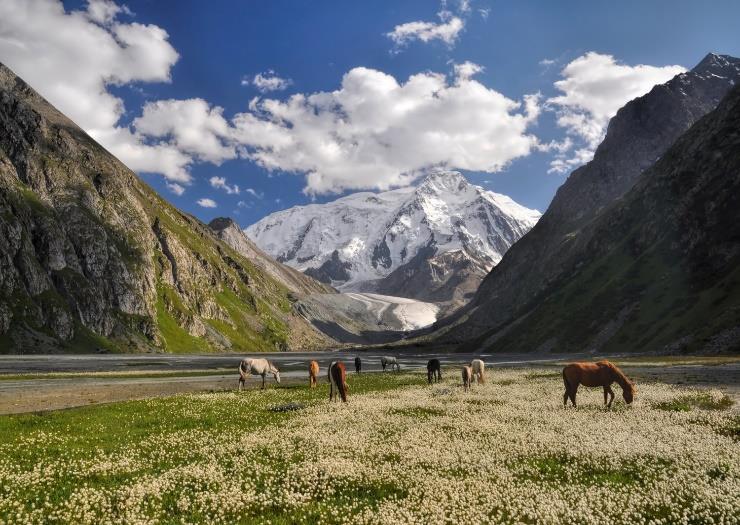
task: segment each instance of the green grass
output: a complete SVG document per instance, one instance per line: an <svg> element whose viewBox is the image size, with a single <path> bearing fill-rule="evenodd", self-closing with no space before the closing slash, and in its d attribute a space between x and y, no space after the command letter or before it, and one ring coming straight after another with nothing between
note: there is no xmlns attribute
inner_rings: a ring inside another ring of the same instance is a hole
<svg viewBox="0 0 740 525"><path fill-rule="evenodd" d="M147 458L145 471L116 474L91 474L71 471L53 477L44 487L43 493L32 491L21 494L26 505L49 500L52 505L61 503L83 484L91 488L112 490L136 478L199 463L201 453L189 450L162 450L158 444L167 437L194 430L212 436L234 436L284 425L300 411L272 411L273 406L289 402L297 402L308 406L326 401L326 387L310 389L302 385L270 386L269 392L253 390L212 394L196 394L127 402L50 412L0 416L0 470L10 462L17 468L33 470L37 465L44 465L46 458L65 457L68 462L83 461L101 454L118 457L134 453ZM386 391L404 385L421 385L426 381L422 376L412 377L405 374L363 374L351 377L351 395ZM390 484L372 485L355 484L348 486L343 493L327 495L326 501L316 503L314 510L306 509L307 516L318 515L323 508L345 498L363 498L370 501L377 501L394 494L399 495L401 490ZM281 516L281 508L264 509L274 515L277 523L292 523L296 516ZM189 521L203 521L202 515L178 512L177 521L182 517ZM290 460L285 460L284 469L290 467ZM256 514L253 522L262 522ZM274 461L270 461L270 468L276 468ZM169 493L164 498L177 496ZM0 487L0 505L3 491Z"/></svg>
<svg viewBox="0 0 740 525"><path fill-rule="evenodd" d="M654 408L667 411L684 412L688 412L695 408L705 410L726 410L732 407L734 402L729 396L723 395L717 399L708 393L700 392L680 396L673 400L655 404Z"/></svg>
<svg viewBox="0 0 740 525"><path fill-rule="evenodd" d="M635 460L622 462L617 466L602 463L584 462L582 458L570 455L544 456L520 458L514 462L514 469L519 479L550 483L577 483L584 486L607 485L644 485L672 467L670 461L651 458L648 463Z"/></svg>
<svg viewBox="0 0 740 525"><path fill-rule="evenodd" d="M141 513L156 523L286 523L341 522L336 510L373 515L384 512L384 504L418 505L420 501L445 501L445 489L496 511L476 487L508 485L522 505L537 507L537 495L596 496L596 507L639 491L652 495L675 476L684 476L674 500L659 494L651 501L669 501L673 507L641 507L641 517L671 517L674 509L692 509L692 496L704 494L693 480L719 490L722 483L731 489L738 478L733 454L700 464L690 475L685 472L681 450L653 452L650 437L661 432L666 418L649 401L663 398L666 387L644 386L645 406L606 412L596 403L572 411L559 409L559 400L542 400L540 382L528 381L521 370L514 387L503 389L496 383L477 386L472 393L463 393L458 380L428 387L423 373L349 375L350 404L328 403L326 383L312 390L303 384L270 384L266 391L199 393L34 414L0 416L0 520L42 508L52 512L37 521L79 523L87 507L93 524L103 516L117 523L127 523L126 509ZM671 419L669 436L738 432L730 414L696 414L696 419L706 419L712 425L699 427L682 414ZM623 425L637 433L635 449L623 442L603 443ZM298 505L279 505L292 493L305 495ZM562 431L584 442L557 444ZM353 469L358 462L377 470L382 476ZM509 521L520 523L537 522L519 513ZM291 403L301 406L293 412L274 409ZM695 452L696 439L678 440ZM436 492L418 493L421 486L436 487ZM542 380L557 386L558 379L543 375ZM334 470L333 460L352 467ZM707 516L720 516L720 510L710 507ZM606 509L611 517L619 513L619 506ZM65 509L61 518L52 514L57 509ZM502 501L510 497L506 492L497 496ZM503 519L493 512L491 521ZM223 507L225 514L213 514Z"/></svg>

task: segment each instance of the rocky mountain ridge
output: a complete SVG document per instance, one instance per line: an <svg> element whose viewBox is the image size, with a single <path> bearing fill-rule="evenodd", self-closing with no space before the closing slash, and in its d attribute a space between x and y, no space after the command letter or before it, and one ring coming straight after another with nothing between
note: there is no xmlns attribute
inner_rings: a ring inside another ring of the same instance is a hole
<svg viewBox="0 0 740 525"><path fill-rule="evenodd" d="M508 251L501 262L484 279L474 299L463 309L438 323L431 338L446 343L476 340L507 329L512 323L523 320L529 311L547 296L554 284L561 282L571 270L573 261L582 256L583 247L589 245L595 230L587 226L621 199L630 191L646 169L660 159L674 142L703 116L715 108L720 101L740 80L740 59L710 53L695 68L653 88L649 93L626 104L609 123L607 135L590 162L574 171L557 192L551 204L536 226Z"/></svg>
<svg viewBox="0 0 740 525"><path fill-rule="evenodd" d="M546 295L506 328L486 332L468 344L484 351L625 352L740 352L740 88L739 84L727 95L718 108L699 120L662 155L660 160L642 174L630 191L584 227L586 241L573 251L560 278L551 285Z"/></svg>
<svg viewBox="0 0 740 525"><path fill-rule="evenodd" d="M121 163L4 66L0 64L0 352L115 351L154 351L193 352L314 348L325 346L328 340L293 311L288 288L220 240L200 221L172 207Z"/></svg>

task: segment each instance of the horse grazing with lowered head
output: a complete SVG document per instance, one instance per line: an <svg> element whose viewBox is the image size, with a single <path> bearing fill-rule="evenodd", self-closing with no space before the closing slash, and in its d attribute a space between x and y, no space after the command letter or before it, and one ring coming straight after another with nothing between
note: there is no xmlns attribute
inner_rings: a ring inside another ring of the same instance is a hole
<svg viewBox="0 0 740 525"><path fill-rule="evenodd" d="M462 378L464 390L466 392L470 390L473 377L473 371L471 367L466 365L462 367Z"/></svg>
<svg viewBox="0 0 740 525"><path fill-rule="evenodd" d="M312 360L309 365L309 377L310 387L312 388L316 387L318 375L320 370L318 362L314 360Z"/></svg>
<svg viewBox="0 0 740 525"><path fill-rule="evenodd" d="M433 381L437 382L441 380L441 364L439 359L434 358L429 360L427 364L428 380L429 384L432 384Z"/></svg>
<svg viewBox="0 0 740 525"><path fill-rule="evenodd" d="M346 368L343 362L339 361L335 361L330 364L328 371L328 376L330 384L330 393L329 400L331 401L336 398L337 392L342 402L347 402L347 394L348 386L346 383Z"/></svg>
<svg viewBox="0 0 740 525"><path fill-rule="evenodd" d="M485 363L480 359L473 359L470 366L473 372L473 376L476 382L476 383L483 384L485 383Z"/></svg>
<svg viewBox="0 0 740 525"><path fill-rule="evenodd" d="M241 391L249 375L258 375L262 377L262 384L261 389L265 389L265 378L268 373L272 374L276 382L280 384L280 374L279 370L274 364L263 358L259 358L255 359L251 358L246 358L240 363L239 370L240 377L239 380L239 391Z"/></svg>
<svg viewBox="0 0 740 525"><path fill-rule="evenodd" d="M569 398L574 408L576 404L576 395L579 385L590 387L603 387L605 407L610 408L615 395L611 388L612 384L616 382L622 388L624 401L628 404L633 402L635 391L634 383L617 367L609 361L604 360L595 363L583 362L570 364L564 367L562 372L565 388L563 399L565 407Z"/></svg>
<svg viewBox="0 0 740 525"><path fill-rule="evenodd" d="M388 356L382 356L381 359L381 365L384 372L386 371L386 367L390 367L391 370L396 369L396 371L400 372L400 365L396 357Z"/></svg>
<svg viewBox="0 0 740 525"><path fill-rule="evenodd" d="M361 373L362 362L360 356L356 357L354 361L355 365L356 373L359 374Z"/></svg>

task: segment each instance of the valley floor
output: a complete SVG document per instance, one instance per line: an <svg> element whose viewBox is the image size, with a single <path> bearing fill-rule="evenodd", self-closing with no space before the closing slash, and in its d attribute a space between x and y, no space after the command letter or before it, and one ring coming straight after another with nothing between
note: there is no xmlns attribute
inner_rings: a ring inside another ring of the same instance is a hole
<svg viewBox="0 0 740 525"><path fill-rule="evenodd" d="M350 403L328 403L326 382L311 390L302 385L283 385L262 391L199 393L52 412L0 417L0 520L9 523L181 523L316 523L443 523L447 522L574 523L698 522L733 523L740 507L740 417L730 398L716 389L702 390L640 380L635 404L626 408L619 397L612 411L601 409L601 389L581 389L578 409L562 409L562 380L556 367L497 368L489 372L487 384L462 392L457 366L443 369L444 381L429 387L421 373L349 374ZM711 367L697 362L678 365Z"/></svg>

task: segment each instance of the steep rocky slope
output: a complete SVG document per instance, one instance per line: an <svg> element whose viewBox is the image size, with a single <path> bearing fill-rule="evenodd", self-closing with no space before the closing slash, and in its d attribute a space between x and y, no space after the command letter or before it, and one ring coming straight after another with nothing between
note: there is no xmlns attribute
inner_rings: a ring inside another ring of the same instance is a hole
<svg viewBox="0 0 740 525"><path fill-rule="evenodd" d="M229 218L215 218L208 225L220 239L288 289L295 296L310 294L326 294L337 293L332 287L316 280L288 266L278 262L255 245L246 235L236 222Z"/></svg>
<svg viewBox="0 0 740 525"><path fill-rule="evenodd" d="M550 285L546 296L505 329L484 334L471 344L484 350L526 351L535 349L563 351L740 351L740 89L739 85L722 101L717 109L700 120L669 149L654 166L646 170L627 194L608 208L595 220L583 227L584 234L572 241L575 245L559 279Z"/></svg>
<svg viewBox="0 0 740 525"><path fill-rule="evenodd" d="M316 347L326 340L293 311L287 288L219 239L204 224L170 206L123 165L4 66L0 65L0 352L92 351L96 349L131 351L160 351L267 350Z"/></svg>
<svg viewBox="0 0 740 525"><path fill-rule="evenodd" d="M540 213L520 206L508 198L472 185L458 172L439 172L428 175L418 186L379 193L357 193L326 204L296 207L270 215L245 230L258 246L277 259L343 291L365 291L437 302L450 302L458 306L468 300L490 268L499 262L505 251L536 223Z"/></svg>
<svg viewBox="0 0 740 525"><path fill-rule="evenodd" d="M524 315L548 294L552 286L571 272L571 263L582 255L582 247L590 243L595 230L585 227L629 191L644 171L663 155L668 148L701 117L713 109L735 84L740 84L740 59L710 54L691 71L678 75L665 84L655 86L649 93L626 104L610 122L605 139L596 152L592 161L574 171L558 191L551 204L536 226L508 251L501 262L485 278L474 298L465 308L438 323L431 337L442 342L460 342L477 338L503 329Z"/></svg>

